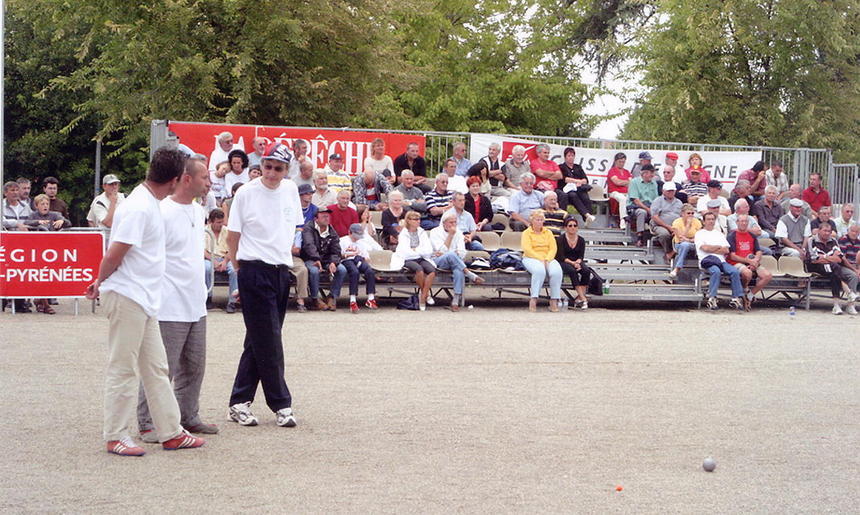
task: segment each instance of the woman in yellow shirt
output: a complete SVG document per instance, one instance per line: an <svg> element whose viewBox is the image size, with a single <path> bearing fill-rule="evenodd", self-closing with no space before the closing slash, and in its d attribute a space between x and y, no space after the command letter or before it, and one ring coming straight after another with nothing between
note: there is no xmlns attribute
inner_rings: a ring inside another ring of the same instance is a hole
<svg viewBox="0 0 860 515"><path fill-rule="evenodd" d="M524 254L523 265L531 275L531 281L529 311L536 311L537 299L543 286L545 278L549 275L550 289L550 296L549 311L558 313L558 302L560 298L563 273L560 265L556 259L557 245L555 237L551 231L544 227L545 216L541 210L533 210L529 218L530 226L522 233L521 244Z"/></svg>
<svg viewBox="0 0 860 515"><path fill-rule="evenodd" d="M673 244L676 255L673 268L669 275L675 278L680 270L683 266L688 252L695 249L694 237L696 232L702 228L701 221L695 217L696 210L691 204L683 204L681 212L681 217L676 219L672 224L674 235Z"/></svg>

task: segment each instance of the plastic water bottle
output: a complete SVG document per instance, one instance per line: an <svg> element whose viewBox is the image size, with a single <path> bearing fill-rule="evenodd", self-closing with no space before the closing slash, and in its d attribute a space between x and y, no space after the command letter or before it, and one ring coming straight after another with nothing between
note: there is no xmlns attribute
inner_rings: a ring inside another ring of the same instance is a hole
<svg viewBox="0 0 860 515"><path fill-rule="evenodd" d="M788 313L791 320L795 320L796 314L796 309L793 305L789 307L789 309Z"/></svg>
<svg viewBox="0 0 860 515"><path fill-rule="evenodd" d="M603 295L608 295L610 291L610 287L608 282L604 282L603 287Z"/></svg>

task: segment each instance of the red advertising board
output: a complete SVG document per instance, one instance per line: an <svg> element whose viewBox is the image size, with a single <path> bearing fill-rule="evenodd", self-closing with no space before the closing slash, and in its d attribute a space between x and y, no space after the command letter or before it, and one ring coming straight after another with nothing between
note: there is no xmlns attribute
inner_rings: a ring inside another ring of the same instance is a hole
<svg viewBox="0 0 860 515"><path fill-rule="evenodd" d="M281 142L292 148L293 140L302 139L308 142L308 155L313 161L316 168L323 168L327 164L329 154L338 153L344 156L344 169L352 175L362 172L364 159L370 155L371 143L375 138L381 138L385 143L385 153L393 159L405 152L408 143L418 143L420 155L424 155L425 145L425 136L418 134L404 134L377 132L343 131L333 130L247 125L218 124L170 121L167 127L179 137L181 143L191 148L194 152L209 156L217 145L217 135L226 131L233 135L234 144L240 146L248 153L253 153L252 142L255 137L263 137L269 142Z"/></svg>
<svg viewBox="0 0 860 515"><path fill-rule="evenodd" d="M103 254L103 235L99 232L0 232L0 298L83 297L87 286L96 279Z"/></svg>

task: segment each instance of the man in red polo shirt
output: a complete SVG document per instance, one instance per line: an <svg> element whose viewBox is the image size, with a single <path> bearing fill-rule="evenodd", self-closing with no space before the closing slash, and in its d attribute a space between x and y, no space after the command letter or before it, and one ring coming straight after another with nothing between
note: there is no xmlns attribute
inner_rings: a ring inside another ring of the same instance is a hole
<svg viewBox="0 0 860 515"><path fill-rule="evenodd" d="M737 215L737 230L730 232L727 238L730 251L727 257L728 263L736 267L739 271L744 290L746 291L753 277L758 277L754 288L746 293L744 300L745 309L749 310L754 298L772 279L772 274L765 268L761 266L761 258L763 253L759 246L757 238L748 231L749 225L749 216L745 214Z"/></svg>
<svg viewBox="0 0 860 515"><path fill-rule="evenodd" d="M810 186L802 192L802 200L808 203L810 207L816 214L822 206L830 206L832 205L830 196L828 191L821 186L821 174L817 173L812 173L810 176Z"/></svg>
<svg viewBox="0 0 860 515"><path fill-rule="evenodd" d="M339 237L348 235L350 225L354 223L359 223L359 218L356 211L349 206L350 198L350 192L347 190L341 190L337 195L337 203L327 206L331 213L330 224L335 230Z"/></svg>

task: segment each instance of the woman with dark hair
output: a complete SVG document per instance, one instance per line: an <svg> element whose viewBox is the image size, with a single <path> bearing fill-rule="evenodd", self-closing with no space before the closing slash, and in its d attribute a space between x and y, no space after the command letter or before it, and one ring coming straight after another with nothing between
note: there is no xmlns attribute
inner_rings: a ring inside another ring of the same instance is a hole
<svg viewBox="0 0 860 515"><path fill-rule="evenodd" d="M557 252L556 259L560 263L563 273L569 277L578 295L573 305L583 310L588 309L586 294L586 289L591 277L591 270L585 263L585 240L578 236L578 221L572 216L568 216L564 223L564 232L558 236Z"/></svg>
<svg viewBox="0 0 860 515"><path fill-rule="evenodd" d="M489 194L492 188L489 177L489 169L487 164L484 160L480 160L470 167L467 172L467 185L469 184L468 178L475 177L479 177L481 181L480 184L480 193L485 195Z"/></svg>
<svg viewBox="0 0 860 515"><path fill-rule="evenodd" d="M229 169L224 178L225 190L231 198L233 185L237 183L247 183L251 181L248 169L249 160L246 153L239 149L234 149L228 155L228 159Z"/></svg>
<svg viewBox="0 0 860 515"><path fill-rule="evenodd" d="M479 231L491 231L495 230L492 223L493 211L491 203L489 198L481 192L482 179L478 176L470 176L467 181L469 192L465 197L465 205L464 209L471 214Z"/></svg>
<svg viewBox="0 0 860 515"><path fill-rule="evenodd" d="M573 205L584 221L586 227L595 220L592 211L592 204L588 192L591 188L589 180L582 167L575 162L575 148L568 147L563 150L564 162L559 165L563 177L557 184L557 192L560 210L566 210L568 205Z"/></svg>

